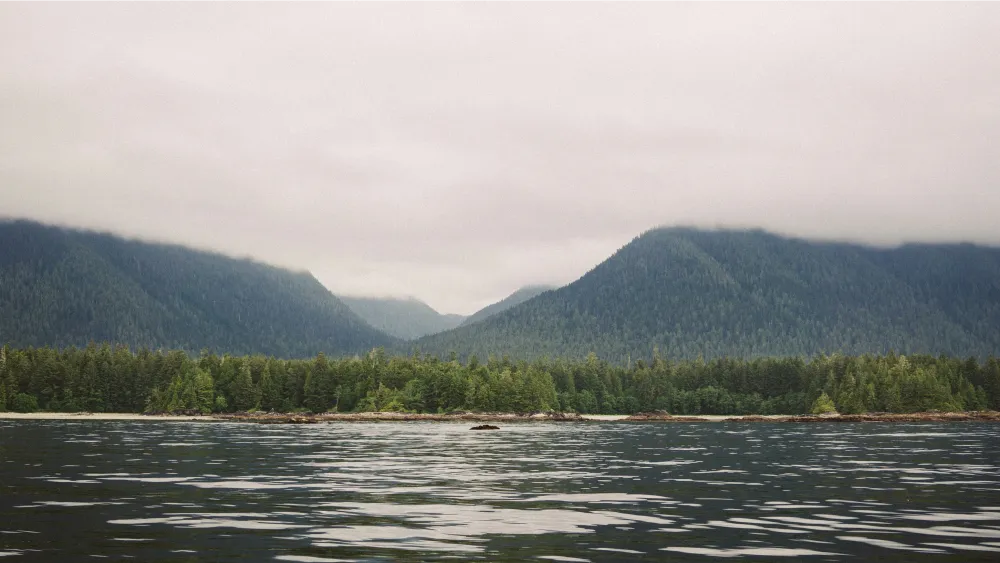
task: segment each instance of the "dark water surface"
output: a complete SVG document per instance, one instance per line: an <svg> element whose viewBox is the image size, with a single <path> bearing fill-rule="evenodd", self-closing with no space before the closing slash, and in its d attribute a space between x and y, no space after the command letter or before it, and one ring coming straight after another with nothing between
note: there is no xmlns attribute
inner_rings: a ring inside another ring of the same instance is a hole
<svg viewBox="0 0 1000 563"><path fill-rule="evenodd" d="M383 561L402 560L707 561L715 559L772 560L1000 561L1000 427L988 424L777 424L755 423L635 424L510 424L495 432L473 432L459 423L343 423L297 426L214 423L24 421L0 420L0 557L4 561L81 561L94 557L148 561Z"/></svg>

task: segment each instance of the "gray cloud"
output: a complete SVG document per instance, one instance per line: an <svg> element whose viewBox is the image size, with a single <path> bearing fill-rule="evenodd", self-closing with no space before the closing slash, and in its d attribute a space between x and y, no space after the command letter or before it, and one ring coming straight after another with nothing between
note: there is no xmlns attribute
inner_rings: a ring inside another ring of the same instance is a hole
<svg viewBox="0 0 1000 563"><path fill-rule="evenodd" d="M661 224L757 226L787 234L891 244L906 240L965 240L1000 243L1000 102L1000 4L366 4L136 4L1 4L0 26L0 213L206 247L312 271L335 292L416 295L442 311L469 313L527 283L564 283L573 280L643 230Z"/></svg>

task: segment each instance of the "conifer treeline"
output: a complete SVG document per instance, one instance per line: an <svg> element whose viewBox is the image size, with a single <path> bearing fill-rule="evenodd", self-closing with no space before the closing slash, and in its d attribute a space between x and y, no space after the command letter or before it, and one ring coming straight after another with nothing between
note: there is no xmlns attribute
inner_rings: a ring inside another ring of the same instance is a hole
<svg viewBox="0 0 1000 563"><path fill-rule="evenodd" d="M1000 361L923 356L841 356L701 360L674 362L658 356L625 367L606 363L592 354L584 361L548 360L518 363L502 357L482 362L474 357L465 363L418 355L389 357L379 348L362 357L331 359L321 354L310 360L284 360L262 356L220 356L206 352L194 358L181 351L163 352L93 344L83 349L24 348L0 350L0 410L90 412L231 412L257 409L280 411L377 411L447 412L460 410L514 412L559 410L617 415L661 409L676 414L803 414L831 401L840 413L946 411L1000 409Z"/></svg>

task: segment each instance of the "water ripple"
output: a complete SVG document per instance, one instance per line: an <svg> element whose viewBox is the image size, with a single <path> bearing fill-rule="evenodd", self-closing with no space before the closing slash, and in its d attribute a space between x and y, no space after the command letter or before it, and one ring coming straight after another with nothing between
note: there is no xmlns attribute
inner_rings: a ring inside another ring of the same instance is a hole
<svg viewBox="0 0 1000 563"><path fill-rule="evenodd" d="M131 557L151 562L172 560L170 554L212 554L213 559L307 562L471 559L496 560L617 561L660 552L672 560L814 558L822 559L932 557L937 561L995 561L1000 546L1000 442L992 425L900 424L891 425L697 424L521 424L487 434L469 432L465 425L442 423L382 423L276 427L236 424L60 423L52 421L0 421L0 451L4 454L0 523L0 557L31 558Z"/></svg>

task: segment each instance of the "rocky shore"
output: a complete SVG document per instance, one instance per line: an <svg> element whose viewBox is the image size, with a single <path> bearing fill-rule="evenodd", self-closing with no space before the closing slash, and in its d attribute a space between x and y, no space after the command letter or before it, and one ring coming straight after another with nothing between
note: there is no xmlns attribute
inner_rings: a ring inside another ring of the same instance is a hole
<svg viewBox="0 0 1000 563"><path fill-rule="evenodd" d="M0 412L0 419L27 420L77 420L192 422L242 422L266 424L313 424L343 422L462 422L485 423L578 422L600 423L605 422L651 423L740 422L795 423L906 422L1000 422L1000 412L994 411L968 412L876 413L849 415L691 415L677 416L664 412L652 412L629 415L582 415L574 413L540 413L528 414L506 413L473 413L427 414L387 412L310 414L249 412L205 415L190 413L137 414L125 413L54 413L50 412L22 413Z"/></svg>
<svg viewBox="0 0 1000 563"><path fill-rule="evenodd" d="M770 415L766 416L756 415L728 416L674 416L667 413L640 413L624 418L625 422L701 422L710 421L733 422L761 422L784 423L823 422L959 422L967 421L982 422L1000 422L1000 411L975 411L968 412L875 413L842 415L838 414L826 415Z"/></svg>
<svg viewBox="0 0 1000 563"><path fill-rule="evenodd" d="M988 422L1000 422L1000 412L992 411L957 413L929 412L904 414L896 413L871 413L851 415L745 415L739 416L705 415L677 416L662 412L644 413L620 417L583 415L572 413L543 413L527 414L505 413L473 413L429 414L380 412L362 413L329 413L314 415L307 415L272 413L241 413L218 415L211 417L217 420L274 424L311 424L333 422L397 422L402 421L504 423L545 422L759 422L782 423L847 422L958 422L965 421Z"/></svg>
<svg viewBox="0 0 1000 563"><path fill-rule="evenodd" d="M562 413L542 413L528 414L506 413L470 413L433 414L382 412L369 412L367 413L330 413L302 415L298 414L268 413L240 413L212 415L214 419L238 422L252 422L268 424L310 424L332 422L388 422L411 421L436 422L562 422L585 421L584 417L578 414Z"/></svg>

